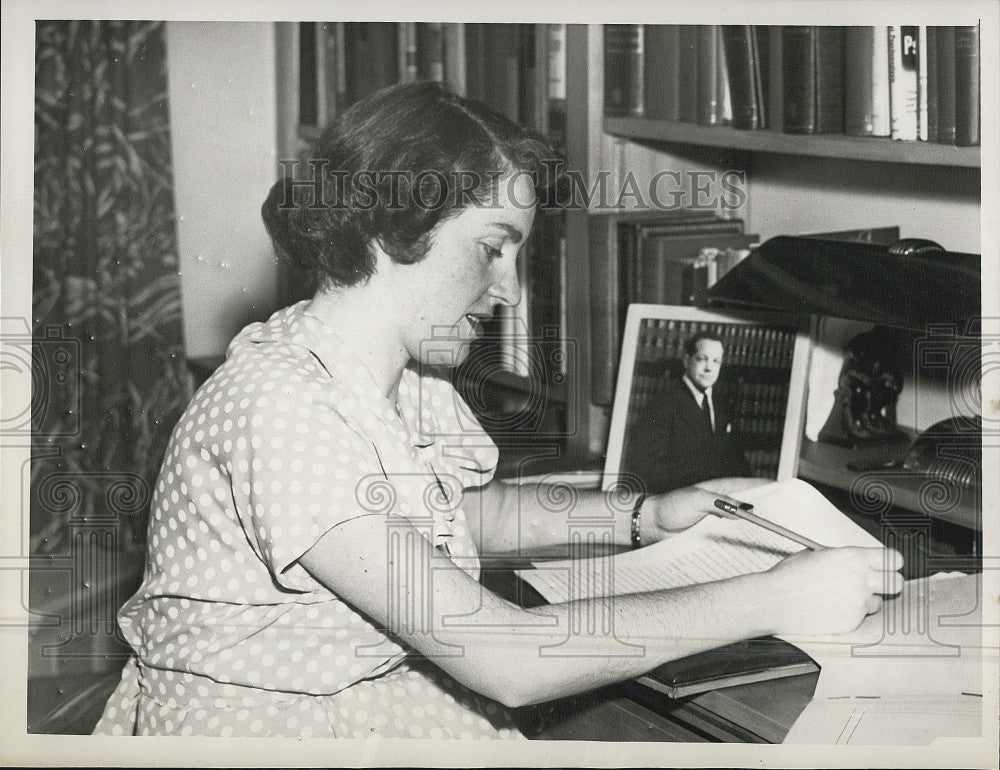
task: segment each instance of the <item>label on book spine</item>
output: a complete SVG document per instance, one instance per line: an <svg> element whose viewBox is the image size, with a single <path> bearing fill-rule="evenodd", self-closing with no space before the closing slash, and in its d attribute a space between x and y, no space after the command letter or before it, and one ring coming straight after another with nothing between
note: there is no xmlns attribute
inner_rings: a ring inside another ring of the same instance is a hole
<svg viewBox="0 0 1000 770"><path fill-rule="evenodd" d="M890 27L890 90L891 136L893 140L916 140L919 136L918 102L919 60L918 50L919 42L917 26L896 26Z"/></svg>

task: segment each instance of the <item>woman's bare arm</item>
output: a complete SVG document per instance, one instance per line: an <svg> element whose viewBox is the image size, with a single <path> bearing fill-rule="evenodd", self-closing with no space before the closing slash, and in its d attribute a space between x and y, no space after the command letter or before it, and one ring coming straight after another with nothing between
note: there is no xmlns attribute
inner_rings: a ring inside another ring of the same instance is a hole
<svg viewBox="0 0 1000 770"><path fill-rule="evenodd" d="M463 507L475 539L484 554L500 554L527 551L568 543L571 525L578 532L583 522L589 522L602 534L611 529L614 544L627 547L631 542L631 511L639 495L620 490L609 492L576 489L564 484L545 484L535 483L515 484L495 481L483 487L465 492ZM753 478L723 478L703 482L695 486L648 497L642 504L642 543L649 544L691 526L706 515L716 513L714 502L719 495L732 495L772 481Z"/></svg>
<svg viewBox="0 0 1000 770"><path fill-rule="evenodd" d="M511 707L560 697L639 675L666 661L742 639L772 633L819 633L851 630L880 605L879 593L899 575L883 573L883 549L833 549L793 556L766 572L679 589L563 603L527 611L489 592L437 551L425 538L400 520L368 515L345 522L328 532L299 561L322 584L433 661L466 686ZM390 550L391 540L404 548Z"/></svg>

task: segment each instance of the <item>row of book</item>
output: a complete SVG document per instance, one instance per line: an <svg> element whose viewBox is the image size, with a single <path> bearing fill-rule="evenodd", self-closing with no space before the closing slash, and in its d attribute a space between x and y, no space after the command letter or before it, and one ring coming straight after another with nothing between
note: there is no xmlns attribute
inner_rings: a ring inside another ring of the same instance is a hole
<svg viewBox="0 0 1000 770"><path fill-rule="evenodd" d="M621 347L621 336L629 303L637 302L671 305L694 305L708 285L709 271L695 268L706 263L705 254L731 250L744 256L759 240L758 236L745 233L742 219L721 217L713 211L679 211L594 213L588 219L589 230L591 333L591 395L593 403L603 405L611 404ZM647 333L671 331L687 335L687 324L678 322L674 327L647 327ZM662 339L665 346L681 344L682 336L672 340ZM730 268L739 261L734 257L725 264ZM715 278L722 278L716 265Z"/></svg>
<svg viewBox="0 0 1000 770"><path fill-rule="evenodd" d="M404 22L329 22L299 24L300 75L299 132L307 140L349 105L379 89L400 82L431 80L441 82L458 94L481 101L515 121L534 128L547 137L558 152L565 147L566 69L566 24L504 24ZM502 307L479 346L492 348L476 357L478 361L495 361L501 370L550 383L566 374L566 354L552 348L563 344L566 329L564 216L540 213L521 263L521 302L514 308ZM545 339L544 351L533 342Z"/></svg>
<svg viewBox="0 0 1000 770"><path fill-rule="evenodd" d="M749 380L745 377L741 377L737 389L737 399L739 415L753 420L760 417L784 417L788 396L787 369L786 368L785 382L768 383ZM725 366L729 366L728 349ZM791 354L791 346L789 346L789 367Z"/></svg>
<svg viewBox="0 0 1000 770"><path fill-rule="evenodd" d="M760 478L768 478L773 479L777 477L778 470L780 462L780 449L769 449L765 450L757 449L751 449L745 452L745 457L750 468L752 476Z"/></svg>
<svg viewBox="0 0 1000 770"><path fill-rule="evenodd" d="M500 24L408 22L304 22L299 24L299 67L300 71L299 124L307 129L325 126L343 109L378 89L401 82L428 80L442 82L458 94L482 101L517 122L539 129L561 147L565 137L566 63L566 24Z"/></svg>
<svg viewBox="0 0 1000 770"><path fill-rule="evenodd" d="M978 26L870 26L640 25L605 25L605 115L636 116L714 126L727 125L746 130L769 129L803 134L836 133L967 146L980 144L980 32Z"/></svg>
<svg viewBox="0 0 1000 770"><path fill-rule="evenodd" d="M776 368L784 369L791 365L795 339L794 332L771 327L750 326L743 328L735 324L713 323L705 325L705 330L719 337L726 352L726 367ZM684 343L695 332L690 332L691 322L669 319L646 319L641 328L637 358L637 365L642 362L657 363L664 361L681 361Z"/></svg>

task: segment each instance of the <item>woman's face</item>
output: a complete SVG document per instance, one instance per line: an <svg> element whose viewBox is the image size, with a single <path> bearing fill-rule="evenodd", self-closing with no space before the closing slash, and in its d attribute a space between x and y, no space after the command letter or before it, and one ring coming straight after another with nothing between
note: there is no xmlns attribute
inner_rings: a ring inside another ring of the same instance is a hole
<svg viewBox="0 0 1000 770"><path fill-rule="evenodd" d="M491 317L498 305L516 305L521 299L517 271L517 256L530 232L535 213L533 186L523 174L502 181L495 200L480 206L472 206L441 224L433 234L430 249L423 260L407 267L404 277L410 312L403 315L412 321L402 332L405 346L410 357L427 364L458 366L468 356L470 343L482 333L481 321Z"/></svg>

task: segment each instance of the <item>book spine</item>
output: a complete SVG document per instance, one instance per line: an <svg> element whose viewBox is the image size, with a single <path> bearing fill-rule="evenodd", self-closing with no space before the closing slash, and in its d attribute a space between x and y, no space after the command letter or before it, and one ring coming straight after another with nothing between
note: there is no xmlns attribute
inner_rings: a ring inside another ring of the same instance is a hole
<svg viewBox="0 0 1000 770"><path fill-rule="evenodd" d="M567 340L569 317L569 282L567 252L567 244L565 232L561 232L559 237L558 246L559 288L558 323L560 345L563 353L560 360L559 373L564 376L568 374L569 368Z"/></svg>
<svg viewBox="0 0 1000 770"><path fill-rule="evenodd" d="M480 23L468 23L464 25L465 31L466 71L465 75L466 85L466 94L469 99L484 101L484 66L485 58L484 35L484 25Z"/></svg>
<svg viewBox="0 0 1000 770"><path fill-rule="evenodd" d="M392 23L368 22L348 22L344 25L345 51L345 71L346 75L345 90L347 103L353 103L386 86L398 82L398 43L396 25Z"/></svg>
<svg viewBox="0 0 1000 770"><path fill-rule="evenodd" d="M926 43L921 52L926 63L925 93L924 103L926 110L926 141L933 142L938 142L937 54L937 27L927 26L925 36Z"/></svg>
<svg viewBox="0 0 1000 770"><path fill-rule="evenodd" d="M754 28L750 25L725 25L721 28L726 57L730 97L732 105L732 124L734 128L753 130L761 128L759 71L754 43Z"/></svg>
<svg viewBox="0 0 1000 770"><path fill-rule="evenodd" d="M536 62L535 30L533 24L519 24L517 85L518 95L518 119L522 124L536 129L540 128L538 121L540 117L537 110L539 92L537 88L536 77L537 73Z"/></svg>
<svg viewBox="0 0 1000 770"><path fill-rule="evenodd" d="M418 78L440 82L444 82L443 23L434 23L421 22L416 23L418 63Z"/></svg>
<svg viewBox="0 0 1000 770"><path fill-rule="evenodd" d="M680 63L681 49L679 25L644 25L644 63L643 67L644 81L644 116L673 121L679 120L680 78Z"/></svg>
<svg viewBox="0 0 1000 770"><path fill-rule="evenodd" d="M697 110L697 121L700 125L709 126L719 125L721 121L721 106L719 98L719 32L718 25L698 25L698 55L697 59L698 75Z"/></svg>
<svg viewBox="0 0 1000 770"><path fill-rule="evenodd" d="M891 136L893 140L916 140L918 136L918 58L917 51L918 41L917 28L913 26L897 26L890 26L889 40L890 54L890 90Z"/></svg>
<svg viewBox="0 0 1000 770"><path fill-rule="evenodd" d="M465 42L466 38L463 23L444 23L443 31L444 82L452 91L461 96L467 96L467 87L466 74L467 70Z"/></svg>
<svg viewBox="0 0 1000 770"><path fill-rule="evenodd" d="M816 129L816 63L815 54L816 28L810 25L782 26L783 131L787 133L814 133Z"/></svg>
<svg viewBox="0 0 1000 770"><path fill-rule="evenodd" d="M936 38L937 52L937 87L938 143L951 145L955 144L955 88L956 84L955 73L955 26L943 26L938 28Z"/></svg>
<svg viewBox="0 0 1000 770"><path fill-rule="evenodd" d="M546 48L547 72L548 133L558 149L566 148L566 24L548 24Z"/></svg>
<svg viewBox="0 0 1000 770"><path fill-rule="evenodd" d="M683 122L696 123L698 118L699 71L698 66L698 25L681 25L679 34L680 42L680 59L678 93L678 119Z"/></svg>
<svg viewBox="0 0 1000 770"><path fill-rule="evenodd" d="M887 137L891 136L890 76L889 28L884 25L875 27L875 34L873 39L872 60L872 136L881 137Z"/></svg>
<svg viewBox="0 0 1000 770"><path fill-rule="evenodd" d="M399 62L400 82L413 82L418 78L417 55L417 26L415 22L402 22L398 24L399 36Z"/></svg>
<svg viewBox="0 0 1000 770"><path fill-rule="evenodd" d="M957 26L955 30L955 145L960 146L974 146L980 144L980 35L978 26Z"/></svg>
<svg viewBox="0 0 1000 770"><path fill-rule="evenodd" d="M767 28L763 26L751 26L751 43L753 55L752 59L753 67L754 96L758 112L759 128L764 129L769 126L770 116L768 101L769 86L767 78L769 74L769 33Z"/></svg>
<svg viewBox="0 0 1000 770"><path fill-rule="evenodd" d="M610 116L639 116L643 114L644 98L643 58L644 52L642 24L609 24L604 26L604 113Z"/></svg>
<svg viewBox="0 0 1000 770"><path fill-rule="evenodd" d="M717 69L718 73L717 84L717 110L718 120L717 125L730 125L732 121L732 105L729 82L729 68L725 49L722 38L721 25L715 25L715 48L717 56Z"/></svg>
<svg viewBox="0 0 1000 770"><path fill-rule="evenodd" d="M515 24L485 24L483 45L484 58L482 99L489 107L513 120L518 121L519 91L518 65L519 61L519 26Z"/></svg>
<svg viewBox="0 0 1000 770"><path fill-rule="evenodd" d="M783 106L784 102L783 85L783 60L782 27L778 25L771 25L758 29L758 37L761 41L766 35L767 41L767 54L766 59L762 57L761 65L762 69L762 80L764 85L766 102L765 110L767 128L776 131L783 131ZM768 74L763 78L763 70Z"/></svg>
<svg viewBox="0 0 1000 770"><path fill-rule="evenodd" d="M594 404L607 405L612 401L620 331L618 327L619 307L619 260L615 220L612 216L590 217L589 228L591 331L591 399Z"/></svg>
<svg viewBox="0 0 1000 770"><path fill-rule="evenodd" d="M917 50L918 64L918 140L928 141L928 113L927 90L928 81L927 52L927 27L922 25L917 28L918 40Z"/></svg>
<svg viewBox="0 0 1000 770"><path fill-rule="evenodd" d="M844 28L836 26L822 26L817 28L815 53L816 61L816 133L844 133L843 93L844 51Z"/></svg>
<svg viewBox="0 0 1000 770"><path fill-rule="evenodd" d="M874 55L876 28L871 26L847 27L845 34L845 77L844 132L851 135L872 136L874 129Z"/></svg>
<svg viewBox="0 0 1000 770"><path fill-rule="evenodd" d="M345 106L345 91L346 85L344 69L344 52L343 23L335 22L328 22L323 25L323 33L325 49L324 64L325 75L324 80L325 89L324 102L324 122L328 123L335 119Z"/></svg>

